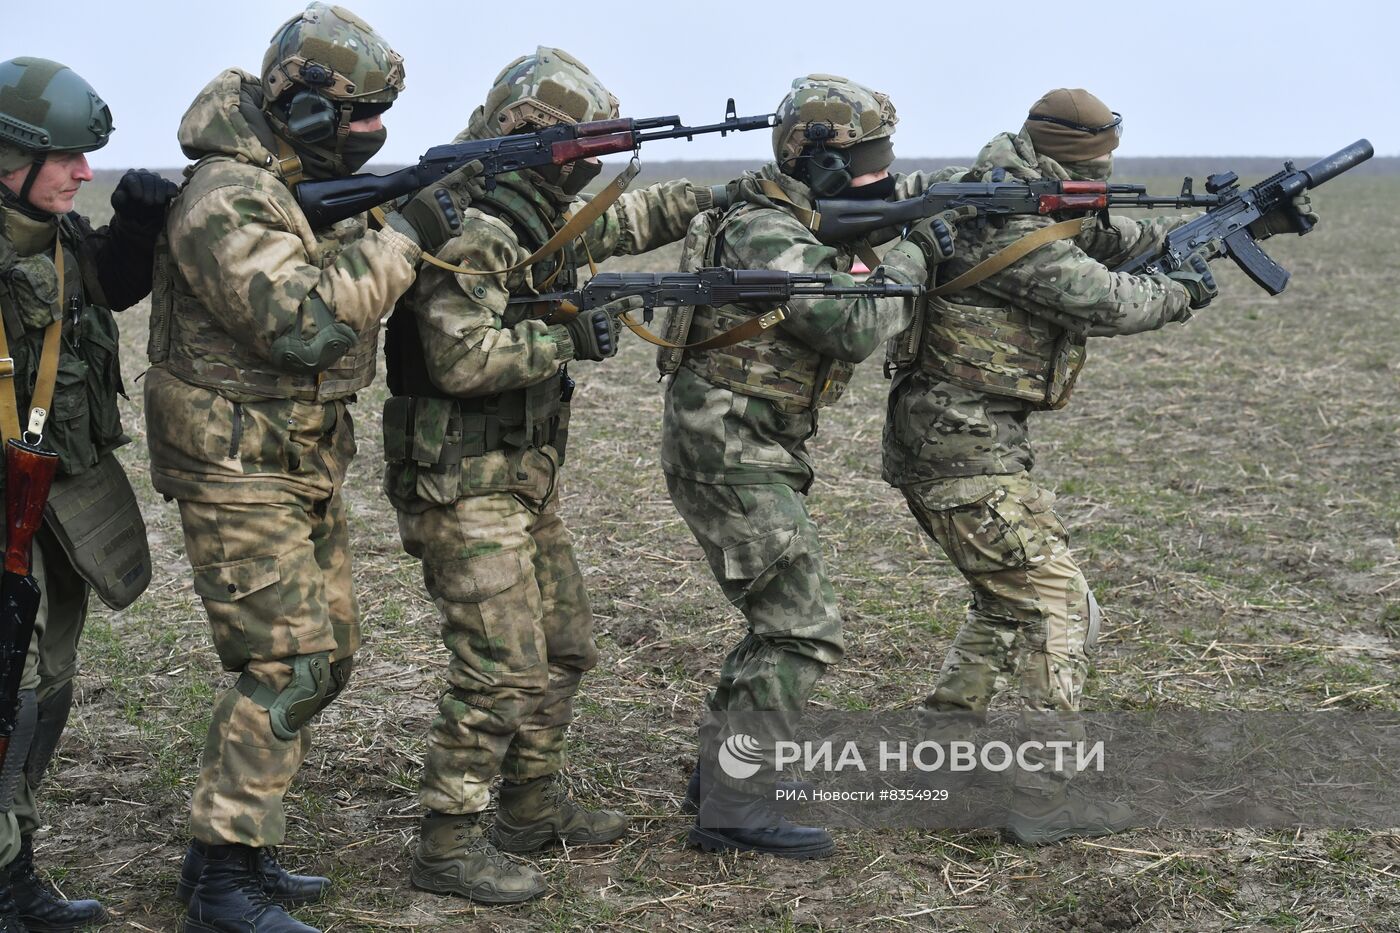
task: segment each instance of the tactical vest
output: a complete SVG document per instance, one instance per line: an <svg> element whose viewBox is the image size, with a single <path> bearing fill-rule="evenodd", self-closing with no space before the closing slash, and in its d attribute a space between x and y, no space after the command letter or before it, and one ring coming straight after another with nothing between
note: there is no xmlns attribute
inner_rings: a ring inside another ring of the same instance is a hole
<svg viewBox="0 0 1400 933"><path fill-rule="evenodd" d="M574 386L562 367L552 377L526 387L470 398L453 397L429 379L414 308L402 301L388 322L386 341L387 384L393 396L385 405L385 457L392 461L416 461L423 467L445 469L466 458L482 456L490 451L553 446L562 465L567 441L568 400ZM550 239L554 231L542 207L511 186L508 178L491 190L473 198L473 207L504 220L515 233L520 244L532 252ZM553 277L550 290L571 290L577 282L577 251L573 244L524 271L536 290ZM502 311L502 328L510 328L526 320L528 305L513 305Z"/></svg>
<svg viewBox="0 0 1400 933"><path fill-rule="evenodd" d="M112 312L89 302L83 280L81 232L73 218L61 217L57 231L65 253L65 281L62 287L63 334L54 397L44 436L44 445L58 454L60 475L75 476L95 466L103 455L130 441L122 429L116 396L125 393L120 371L117 326ZM52 320L59 289L51 249L21 258L9 241L0 235L0 299L14 367L14 383L20 412L27 412L35 384L45 328Z"/></svg>
<svg viewBox="0 0 1400 933"><path fill-rule="evenodd" d="M59 469L47 502L44 519L78 573L107 605L119 610L130 604L149 584L151 569L145 528L134 492L112 451L129 441L121 426L117 395L125 395L120 369L117 323L111 311L90 301L84 279L84 229L72 215L59 218L58 236L64 250L65 280L60 289L50 248L28 257L20 257L10 242L0 234L0 305L11 354L18 411L27 413L37 377L45 329L52 321L57 302L64 318L54 396L41 445L59 455ZM5 227L0 208L0 232Z"/></svg>
<svg viewBox="0 0 1400 933"><path fill-rule="evenodd" d="M792 413L829 406L840 398L854 373L854 364L823 355L786 335L778 328L767 329L755 338L725 348L684 354L680 363L710 382L740 394L768 399L781 411ZM690 312L686 334L667 332L667 339L677 343L698 342L716 336L767 310L756 306L723 305L719 306L697 306ZM704 258L700 265L719 265L724 225L745 208L739 208L719 223L702 221L703 215L692 222L686 246L690 255Z"/></svg>
<svg viewBox="0 0 1400 933"><path fill-rule="evenodd" d="M157 241L152 298L151 328L148 355L152 363L162 363L183 381L232 396L322 402L346 398L372 383L375 373L380 325L365 328L355 345L328 369L316 375L295 375L275 369L270 362L252 351L245 339L225 329L184 280L170 251L165 234ZM324 270L333 264L345 248L362 239L368 228L363 216L342 221L325 230L314 231L316 245L309 257L309 263ZM233 160L225 156L210 156L196 164L195 171L208 163Z"/></svg>
<svg viewBox="0 0 1400 933"><path fill-rule="evenodd" d="M1065 407L1085 360L1086 338L1018 308L954 302L940 296L926 296L910 328L891 341L890 361L898 369L912 365L930 375L955 385L992 395L1022 399L1039 411Z"/></svg>

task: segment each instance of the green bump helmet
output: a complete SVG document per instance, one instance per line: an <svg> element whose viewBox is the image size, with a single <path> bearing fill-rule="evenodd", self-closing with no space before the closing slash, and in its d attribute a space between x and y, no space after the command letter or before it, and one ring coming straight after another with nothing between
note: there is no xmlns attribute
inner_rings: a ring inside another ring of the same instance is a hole
<svg viewBox="0 0 1400 933"><path fill-rule="evenodd" d="M105 146L113 128L110 110L88 82L64 65L46 59L19 57L0 63L0 173L13 172L54 152L89 152Z"/></svg>
<svg viewBox="0 0 1400 933"><path fill-rule="evenodd" d="M898 118L888 96L843 77L826 74L813 74L793 80L792 88L777 107L778 121L773 132L773 152L779 164L786 167L811 143L818 142L831 149L841 149L892 137Z"/></svg>
<svg viewBox="0 0 1400 933"><path fill-rule="evenodd" d="M619 115L618 101L585 65L561 49L540 46L533 55L519 57L504 68L494 81L484 104L473 113L467 133L474 138L484 138L526 132L562 123L581 123L615 118Z"/></svg>
<svg viewBox="0 0 1400 933"><path fill-rule="evenodd" d="M313 2L305 10L282 25L273 37L262 66L262 87L268 104L298 90L307 89L339 105L380 104L380 111L393 102L404 87L404 60L365 21L342 7Z"/></svg>

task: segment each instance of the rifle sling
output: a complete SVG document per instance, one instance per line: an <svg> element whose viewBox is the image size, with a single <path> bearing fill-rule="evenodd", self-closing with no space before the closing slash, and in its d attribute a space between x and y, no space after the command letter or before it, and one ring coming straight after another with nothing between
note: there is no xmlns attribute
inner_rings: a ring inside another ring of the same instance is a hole
<svg viewBox="0 0 1400 933"><path fill-rule="evenodd" d="M1080 234L1087 222L1092 222L1093 214L1082 218L1074 218L1041 228L1009 245L950 281L927 293L935 296L963 291L1000 272L1040 247L1059 240L1072 238Z"/></svg>
<svg viewBox="0 0 1400 933"><path fill-rule="evenodd" d="M57 280L56 319L46 327L27 431L40 439L51 407L55 387L60 351L63 299L65 292L65 264L62 243L58 240L55 247L54 262ZM0 438L5 442L22 438L17 399L14 386L15 366L9 349L8 336L0 323Z"/></svg>
<svg viewBox="0 0 1400 933"><path fill-rule="evenodd" d="M579 237L617 201L640 170L639 162L634 158L599 194L569 216L565 224L542 247L520 262L501 270L475 270L467 267L446 262L425 252L422 257L423 261L442 269L457 274L477 276L488 275L501 275L529 267L554 254ZM548 281L539 284L541 288L548 287L563 268L562 261Z"/></svg>

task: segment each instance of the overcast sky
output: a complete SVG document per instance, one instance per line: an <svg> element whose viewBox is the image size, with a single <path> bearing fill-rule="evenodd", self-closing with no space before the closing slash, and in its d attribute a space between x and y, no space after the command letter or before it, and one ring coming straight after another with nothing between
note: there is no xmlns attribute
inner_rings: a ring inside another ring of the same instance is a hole
<svg viewBox="0 0 1400 933"><path fill-rule="evenodd" d="M891 94L900 115L895 151L904 158L973 154L995 132L1018 127L1029 105L1051 86L1088 87L1126 117L1121 155L1318 155L1367 136L1379 155L1400 155L1400 54L1395 45L1400 16L1389 2L1232 3L1227 0L1107 4L885 2L840 5L814 0L775 2L712 0L691 4L543 0L457 3L410 0L354 0L346 5L367 20L406 58L407 90L386 117L390 139L379 161L405 163L459 131L503 65L540 44L560 46L588 64L621 101L624 116L678 115L691 124L719 120L726 97L736 97L740 114L770 111L796 76L818 71L842 74ZM90 158L98 168L182 166L175 135L179 119L196 93L220 70L234 65L256 73L271 34L302 5L271 0L219 3L70 0L56 5L16 4L0 34L0 58L34 54L67 63L92 83L112 108L117 131L108 146ZM768 133L650 145L643 158L759 159L770 158Z"/></svg>

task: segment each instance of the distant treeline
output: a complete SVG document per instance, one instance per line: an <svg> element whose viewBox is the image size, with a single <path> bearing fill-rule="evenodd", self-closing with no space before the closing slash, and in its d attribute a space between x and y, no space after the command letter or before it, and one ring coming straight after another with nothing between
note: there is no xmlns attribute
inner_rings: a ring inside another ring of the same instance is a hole
<svg viewBox="0 0 1400 933"><path fill-rule="evenodd" d="M1227 170L1234 171L1248 184L1281 170L1284 157L1194 156L1170 156L1166 157L1129 157L1118 159L1115 164L1115 178L1132 179L1165 179L1192 176L1200 191L1206 175ZM726 160L692 160L644 161L641 174L632 186L683 177L701 183L716 183L726 181L756 166L754 161ZM1400 176L1400 157L1375 157L1347 174L1347 178L1367 176ZM949 165L971 165L972 156L943 158L901 159L895 162L896 171L936 170ZM121 175L121 170L102 169L95 172L97 184L112 186ZM370 165L369 170L382 173L402 166ZM1301 167L1315 161L1314 157L1294 157L1295 163ZM181 173L177 168L161 171L167 177L178 180ZM621 169L619 165L611 168L614 173ZM612 176L605 170L604 179Z"/></svg>

